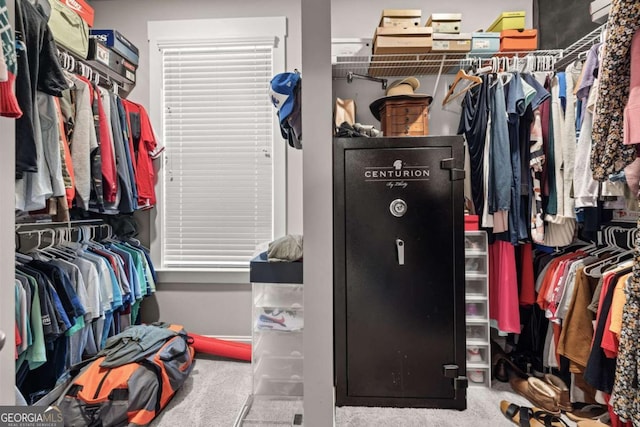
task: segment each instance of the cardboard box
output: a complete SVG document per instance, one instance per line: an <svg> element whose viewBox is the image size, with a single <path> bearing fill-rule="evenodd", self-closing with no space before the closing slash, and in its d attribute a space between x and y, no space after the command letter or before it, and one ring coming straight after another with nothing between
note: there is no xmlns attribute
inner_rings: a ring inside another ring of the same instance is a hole
<svg viewBox="0 0 640 427"><path fill-rule="evenodd" d="M441 13L437 14L432 14L428 19L426 25L428 27L432 27L434 32L439 33L447 33L458 34L461 30L461 26L462 14L456 13Z"/></svg>
<svg viewBox="0 0 640 427"><path fill-rule="evenodd" d="M402 54L427 53L431 51L433 30L428 27L406 28L388 27L378 27L375 34L373 54Z"/></svg>
<svg viewBox="0 0 640 427"><path fill-rule="evenodd" d="M76 12L91 28L94 23L94 9L90 6L83 0L59 0L68 7Z"/></svg>
<svg viewBox="0 0 640 427"><path fill-rule="evenodd" d="M115 30L111 29L92 29L90 32L90 37L97 38L100 42L118 53L133 64L137 66L139 62L139 49L131 42L125 38L122 34Z"/></svg>
<svg viewBox="0 0 640 427"><path fill-rule="evenodd" d="M408 28L421 26L421 9L384 9L380 20L379 27L393 27Z"/></svg>
<svg viewBox="0 0 640 427"><path fill-rule="evenodd" d="M471 49L471 41L472 37L470 33L453 34L445 33L437 33L433 32L433 39L432 52L469 52Z"/></svg>
<svg viewBox="0 0 640 427"><path fill-rule="evenodd" d="M136 80L136 66L129 62L116 52L100 42L94 38L89 40L89 52L88 57L89 63L94 62L101 64L105 66L117 74L123 77L133 84Z"/></svg>
<svg viewBox="0 0 640 427"><path fill-rule="evenodd" d="M505 30L500 33L500 52L528 51L537 49L537 29L530 29L528 30Z"/></svg>
<svg viewBox="0 0 640 427"><path fill-rule="evenodd" d="M489 54L498 52L500 49L500 32L472 32L472 38L471 53L485 53Z"/></svg>
<svg viewBox="0 0 640 427"><path fill-rule="evenodd" d="M347 57L368 56L372 54L373 39L357 38L333 38L331 44L332 58Z"/></svg>
<svg viewBox="0 0 640 427"><path fill-rule="evenodd" d="M608 18L611 8L611 0L595 0L590 3L590 13L592 17L592 21L599 24L603 24L607 22Z"/></svg>
<svg viewBox="0 0 640 427"><path fill-rule="evenodd" d="M505 30L521 30L525 29L525 11L516 11L514 12L505 12L500 15L492 24L485 32L499 32Z"/></svg>

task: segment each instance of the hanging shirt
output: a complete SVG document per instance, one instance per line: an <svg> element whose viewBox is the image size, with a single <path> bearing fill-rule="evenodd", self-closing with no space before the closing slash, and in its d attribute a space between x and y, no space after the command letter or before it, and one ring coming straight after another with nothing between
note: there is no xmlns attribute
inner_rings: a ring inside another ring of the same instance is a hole
<svg viewBox="0 0 640 427"><path fill-rule="evenodd" d="M472 196L475 213L482 214L484 205L483 174L483 162L484 148L489 111L489 103L488 76L481 76L483 83L467 91L464 96L463 105L463 110L458 130L458 134L464 134L469 149L471 169Z"/></svg>
<svg viewBox="0 0 640 427"><path fill-rule="evenodd" d="M67 85L58 62L55 44L51 33L47 25L47 19L37 11L32 4L24 0L17 0L15 13L16 47L18 70L16 81L16 96L23 114L16 122L16 179L21 179L26 172L38 172L38 159L36 149L36 121L38 117L35 105L36 93L37 89L52 96L61 96L62 90L66 89Z"/></svg>
<svg viewBox="0 0 640 427"><path fill-rule="evenodd" d="M155 185L155 173L152 162L162 150L159 146L153 131L149 118L145 109L140 105L123 99L124 108L128 113L131 145L135 154L135 174L138 192L138 205L140 209L151 208L156 204Z"/></svg>

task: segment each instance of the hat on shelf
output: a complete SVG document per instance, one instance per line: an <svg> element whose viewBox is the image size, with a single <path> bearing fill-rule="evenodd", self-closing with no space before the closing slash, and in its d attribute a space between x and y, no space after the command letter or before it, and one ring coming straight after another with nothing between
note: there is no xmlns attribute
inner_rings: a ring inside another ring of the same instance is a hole
<svg viewBox="0 0 640 427"><path fill-rule="evenodd" d="M286 72L275 75L270 82L270 88L269 95L274 106L278 111L278 116L281 124L287 119L294 109L295 97L295 90L300 78L300 74L296 72Z"/></svg>
<svg viewBox="0 0 640 427"><path fill-rule="evenodd" d="M380 109L384 101L392 99L414 98L426 98L429 106L434 98L430 95L417 93L414 91L420 87L418 79L414 77L408 77L393 82L389 85L384 96L372 102L369 107L371 112L376 119L380 121Z"/></svg>

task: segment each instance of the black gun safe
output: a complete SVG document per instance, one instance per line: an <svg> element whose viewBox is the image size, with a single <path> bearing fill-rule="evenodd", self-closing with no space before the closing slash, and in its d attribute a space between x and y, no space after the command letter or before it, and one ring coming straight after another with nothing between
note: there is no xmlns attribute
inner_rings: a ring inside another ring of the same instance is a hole
<svg viewBox="0 0 640 427"><path fill-rule="evenodd" d="M430 137L362 138L335 138L334 143L334 364L336 406L376 406L466 409L466 362L465 353L464 272L463 139L458 136L436 136Z"/></svg>

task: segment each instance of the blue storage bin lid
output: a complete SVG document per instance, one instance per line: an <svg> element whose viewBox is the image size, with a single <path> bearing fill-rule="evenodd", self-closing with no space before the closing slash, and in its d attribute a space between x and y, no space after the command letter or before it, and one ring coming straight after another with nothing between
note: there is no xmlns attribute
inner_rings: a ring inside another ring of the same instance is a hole
<svg viewBox="0 0 640 427"><path fill-rule="evenodd" d="M259 255L251 260L250 265L250 282L255 283L284 283L303 284L303 261L289 262L269 262L266 251Z"/></svg>
<svg viewBox="0 0 640 427"><path fill-rule="evenodd" d="M473 32L472 35L473 38L495 38L499 39L500 37L500 32Z"/></svg>

